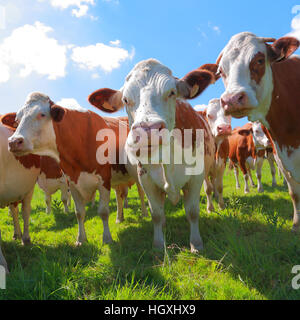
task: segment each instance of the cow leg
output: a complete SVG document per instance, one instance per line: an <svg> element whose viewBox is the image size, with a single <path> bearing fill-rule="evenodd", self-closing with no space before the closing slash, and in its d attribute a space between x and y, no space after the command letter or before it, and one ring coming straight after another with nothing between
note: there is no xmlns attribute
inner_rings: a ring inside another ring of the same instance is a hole
<svg viewBox="0 0 300 320"><path fill-rule="evenodd" d="M145 202L145 194L140 184L138 182L136 183L139 196L141 205L142 216L144 217L148 217L149 216L147 208Z"/></svg>
<svg viewBox="0 0 300 320"><path fill-rule="evenodd" d="M31 210L31 202L34 190L32 190L24 199L22 203L22 209L23 225L24 223L23 230L22 241L23 245L27 245L31 244L31 241L29 233L29 221Z"/></svg>
<svg viewBox="0 0 300 320"><path fill-rule="evenodd" d="M235 179L236 181L236 189L240 189L240 185L238 177L239 177L239 171L237 166L235 164L233 167Z"/></svg>
<svg viewBox="0 0 300 320"><path fill-rule="evenodd" d="M212 183L211 182L207 176L204 181L204 189L206 194L207 200L207 212L210 213L214 211L214 207L212 199L212 196L214 188Z"/></svg>
<svg viewBox="0 0 300 320"><path fill-rule="evenodd" d="M45 191L45 195L46 209L46 213L49 214L51 213L51 208L52 210L51 206L52 198L51 194Z"/></svg>
<svg viewBox="0 0 300 320"><path fill-rule="evenodd" d="M62 185L61 188L61 200L63 203L64 207L64 211L65 213L69 213L69 209L70 197L69 189L67 185Z"/></svg>
<svg viewBox="0 0 300 320"><path fill-rule="evenodd" d="M272 187L276 187L277 186L276 177L276 171L274 161L275 163L274 157L272 153L268 153L267 159L269 163L271 173L272 177Z"/></svg>
<svg viewBox="0 0 300 320"><path fill-rule="evenodd" d="M77 219L78 225L78 231L77 240L75 244L77 246L81 246L87 239L84 224L85 217L86 213L85 208L85 202L83 198L79 192L77 191L76 187L71 184L70 186L71 194L74 200L75 206L75 214Z"/></svg>
<svg viewBox="0 0 300 320"><path fill-rule="evenodd" d="M215 180L215 188L217 196L219 208L222 210L226 207L225 206L223 196L223 178L225 170L225 164L222 160L222 163L217 165L217 172Z"/></svg>
<svg viewBox="0 0 300 320"><path fill-rule="evenodd" d="M190 242L191 252L196 253L200 250L203 250L203 242L200 235L199 228L199 208L200 192L203 181L203 177L198 176L191 179L185 188L183 189L184 193L184 203L187 219L190 225Z"/></svg>
<svg viewBox="0 0 300 320"><path fill-rule="evenodd" d="M248 171L246 167L245 161L241 161L240 159L239 163L241 170L244 176L244 193L246 194L250 192L248 182L249 178Z"/></svg>
<svg viewBox="0 0 300 320"><path fill-rule="evenodd" d="M125 191L124 189L125 195L123 204L123 208L129 208L128 201L128 186Z"/></svg>
<svg viewBox="0 0 300 320"><path fill-rule="evenodd" d="M103 226L103 243L111 243L113 242L108 223L109 221L109 208L110 194L110 190L108 190L104 187L102 185L99 189L100 195L99 205L98 212L102 220Z"/></svg>
<svg viewBox="0 0 300 320"><path fill-rule="evenodd" d="M148 175L144 173L144 174L139 175L139 179L148 200L154 228L154 235L153 246L158 249L164 249L165 245L164 237L163 232L163 226L165 223L164 206L166 194L153 183Z"/></svg>
<svg viewBox="0 0 300 320"><path fill-rule="evenodd" d="M19 211L18 206L12 205L9 206L9 211L13 219L14 228L14 232L13 239L15 240L20 239L22 238L22 234L19 222Z"/></svg>
<svg viewBox="0 0 300 320"><path fill-rule="evenodd" d="M117 208L117 214L116 223L120 223L124 221L124 216L123 205L124 201L123 192L123 188L121 187L116 187L115 192L116 196Z"/></svg>
<svg viewBox="0 0 300 320"><path fill-rule="evenodd" d="M258 183L257 189L259 193L262 193L264 190L262 185L261 178L262 167L264 159L263 157L257 157L256 160L256 175Z"/></svg>
<svg viewBox="0 0 300 320"><path fill-rule="evenodd" d="M9 273L9 272L8 268L7 263L4 256L2 252L1 245L1 230L0 233L0 266L3 266L4 267L7 274Z"/></svg>

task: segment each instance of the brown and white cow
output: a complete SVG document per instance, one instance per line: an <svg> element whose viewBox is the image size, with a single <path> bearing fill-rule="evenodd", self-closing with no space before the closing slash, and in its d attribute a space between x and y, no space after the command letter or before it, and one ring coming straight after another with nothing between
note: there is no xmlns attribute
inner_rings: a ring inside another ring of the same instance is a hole
<svg viewBox="0 0 300 320"><path fill-rule="evenodd" d="M228 138L229 146L229 153L230 167L233 167L236 181L236 188L239 189L240 187L238 176L238 167L240 168L243 174L244 178L244 192L249 194L249 187L248 183L249 177L252 187L255 186L251 174L251 169L254 170L255 168L254 162L256 157L255 148L253 139L252 134L252 127L250 123L242 127L238 127L233 130L231 134Z"/></svg>
<svg viewBox="0 0 300 320"><path fill-rule="evenodd" d="M288 185L294 208L293 231L298 230L300 225L300 132L299 120L300 116L300 109L299 105L300 95L299 85L300 81L300 59L296 56L290 57L299 46L299 41L292 37L283 37L277 40L270 38L262 38L248 32L244 32L233 36L222 52L217 61L226 89L221 98L223 107L226 113L238 118L247 116L250 121L259 121L268 129L274 144L276 152L275 156L277 164L283 173Z"/></svg>
<svg viewBox="0 0 300 320"><path fill-rule="evenodd" d="M202 110L196 107L197 112L203 115L207 121L211 129L212 133L214 137L216 149L215 160L215 168L213 176L214 181L213 182L215 194L217 198L220 210L221 209L222 211L225 207L223 197L223 178L229 153L229 144L228 137L231 133L231 116L225 116L224 111L221 106L220 99L211 99L206 107ZM209 212L213 211L213 204L208 204L207 208Z"/></svg>
<svg viewBox="0 0 300 320"><path fill-rule="evenodd" d="M203 245L198 226L200 191L204 178L208 176L214 161L214 141L209 127L203 117L196 112L185 100L195 98L211 83L215 81L214 74L203 68L212 69L216 66L204 66L187 74L183 79L174 78L170 69L154 59L148 59L137 64L128 75L121 90L114 90L106 88L97 90L89 96L89 102L101 110L108 112L115 112L125 105L131 129L126 142L126 151L131 162L136 168L139 180L147 196L151 211L154 228L154 246L161 249L165 246L164 236L162 229L165 221L164 206L166 195L174 205L180 198L180 191L183 190L183 200L188 221L190 225L190 244L192 253L201 249ZM197 160L203 162L204 157L204 170L194 171L187 169L194 169L195 164L182 159L182 155L189 152L194 155L197 151L202 150L202 158ZM171 140L164 140L163 135L169 133L174 133L176 128L176 135ZM164 159L162 154L164 150L170 148L169 159ZM198 128L204 135L204 140L196 139ZM174 152L177 147L185 152L179 153ZM182 146L183 142L182 138L186 138L187 142ZM208 192L212 192L212 188L209 184L206 188L211 188ZM191 135L189 139L187 131Z"/></svg>
<svg viewBox="0 0 300 320"><path fill-rule="evenodd" d="M108 224L110 192L111 186L121 186L120 190L123 190L125 186L134 184L134 180L122 166L118 169L119 154L123 154L124 145L127 137L128 127L126 122L115 119L103 118L96 114L80 107L64 108L53 103L49 97L39 92L28 94L25 104L18 112L15 119L17 128L15 132L9 139L9 150L16 155L21 156L30 153L54 158L59 164L70 184L71 195L75 203L75 211L78 223L78 235L76 244L80 245L87 239L84 226L85 212L85 204L91 200L98 189L100 196L98 211L103 223L103 243L111 243L112 239ZM101 137L104 129L115 136L116 140L113 150L116 154L116 161L114 170L110 156L104 159L98 157L98 153L101 148L107 150L107 140L107 136ZM112 181L112 171L116 173Z"/></svg>
<svg viewBox="0 0 300 320"><path fill-rule="evenodd" d="M51 200L53 194L60 190L61 192L61 200L64 206L64 211L65 213L69 212L69 207L71 200L71 196L69 191L69 187L67 179L55 159L44 155L41 159L41 165L40 163L41 172L38 178L37 182L40 188L44 191L45 195L46 207L46 211L48 214L51 213Z"/></svg>
<svg viewBox="0 0 300 320"><path fill-rule="evenodd" d="M40 164L40 157L33 155L28 155L24 157L16 157L8 151L8 140L14 131L1 124L0 125L0 207L2 208L8 206L14 222L14 238L21 238L23 243L26 244L30 243L29 228L29 218L31 210L31 201L34 189L40 170L39 166ZM22 202L22 213L24 224L23 236L20 228L18 216L18 204ZM0 265L3 265L8 272L6 260L5 259L0 248Z"/></svg>

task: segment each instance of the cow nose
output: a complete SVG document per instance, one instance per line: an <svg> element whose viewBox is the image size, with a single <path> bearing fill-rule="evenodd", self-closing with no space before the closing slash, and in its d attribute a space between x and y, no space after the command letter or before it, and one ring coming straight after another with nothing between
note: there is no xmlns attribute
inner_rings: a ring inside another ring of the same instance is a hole
<svg viewBox="0 0 300 320"><path fill-rule="evenodd" d="M238 92L240 93L232 94L228 94L222 97L221 100L221 104L224 109L226 107L224 106L229 106L242 107L246 105L248 100L247 95L245 92Z"/></svg>
<svg viewBox="0 0 300 320"><path fill-rule="evenodd" d="M10 139L8 143L9 147L9 151L14 152L16 152L22 150L24 145L24 138L20 137L18 138Z"/></svg>
<svg viewBox="0 0 300 320"><path fill-rule="evenodd" d="M133 125L132 130L140 129L144 130L148 132L150 132L155 129L159 131L165 128L166 128L165 122L161 121L156 121L158 122L143 122L137 123Z"/></svg>
<svg viewBox="0 0 300 320"><path fill-rule="evenodd" d="M224 125L226 124L217 126L217 130L219 136L220 135L230 134L232 130L231 125Z"/></svg>
<svg viewBox="0 0 300 320"><path fill-rule="evenodd" d="M151 134L152 130L157 130L155 131L159 133L162 130L166 128L166 126L165 122L161 121L158 121L154 122L142 122L134 124L132 127L133 134L134 138L134 142L136 143L140 142L141 138L141 133L138 132L143 131L145 134L146 132L146 137L148 145L151 144ZM161 143L161 138L159 140L160 142L158 143ZM144 144L143 141L142 144Z"/></svg>

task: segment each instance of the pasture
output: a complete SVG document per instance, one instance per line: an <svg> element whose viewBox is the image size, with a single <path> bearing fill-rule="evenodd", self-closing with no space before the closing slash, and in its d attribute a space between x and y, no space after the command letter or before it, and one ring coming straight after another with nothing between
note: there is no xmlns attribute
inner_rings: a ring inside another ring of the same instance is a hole
<svg viewBox="0 0 300 320"><path fill-rule="evenodd" d="M182 201L175 208L167 200L166 207L166 223L165 234L167 246L164 253L152 249L153 229L151 218L142 218L135 185L129 192L129 208L125 209L125 222L115 225L116 213L116 203L113 191L110 206L111 210L110 225L114 243L110 245L102 245L102 224L95 207L87 206L86 227L88 242L79 248L75 247L77 225L73 203L69 214L64 214L59 193L54 196L53 211L49 216L45 212L44 194L37 187L33 198L30 231L32 245L23 248L20 241L12 241L13 225L7 209L0 209L0 222L2 234L2 248L10 269L5 290L0 290L0 299L187 299L300 299L300 290L294 290L291 285L293 275L290 271L294 265L300 264L300 235L291 234L292 218L292 203L286 188L280 179L276 188L271 188L271 176L268 164L265 160L262 180L265 191L262 195L252 188L250 194L244 195L242 176L240 175L241 189L236 192L233 171L226 170L224 178L224 198L227 206L225 210L210 214L206 213L206 199L203 189L201 193L200 220L200 231L204 244L204 251L197 255L189 253L189 232Z"/></svg>

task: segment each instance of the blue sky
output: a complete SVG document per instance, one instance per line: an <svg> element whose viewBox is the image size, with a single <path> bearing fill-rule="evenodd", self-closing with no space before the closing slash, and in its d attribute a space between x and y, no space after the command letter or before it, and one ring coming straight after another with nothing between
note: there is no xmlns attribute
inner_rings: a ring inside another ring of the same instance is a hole
<svg viewBox="0 0 300 320"><path fill-rule="evenodd" d="M229 0L225 1L215 0L206 1L192 0L81 0L0 0L0 114L15 111L21 107L28 93L35 91L40 91L49 95L56 102L66 98L75 100L62 100L69 103L77 102L82 106L95 111L87 102L87 96L96 89L106 87L117 89L121 87L126 76L136 63L143 59L156 58L171 69L176 77L180 77L205 63L214 62L232 35L244 31L250 31L260 36L279 38L291 32L297 37L300 33L300 8L295 1L239 1ZM211 86L198 98L190 101L192 105L207 104L210 99L220 96L224 89L223 84L221 80ZM234 120L233 127L244 124L248 119Z"/></svg>

